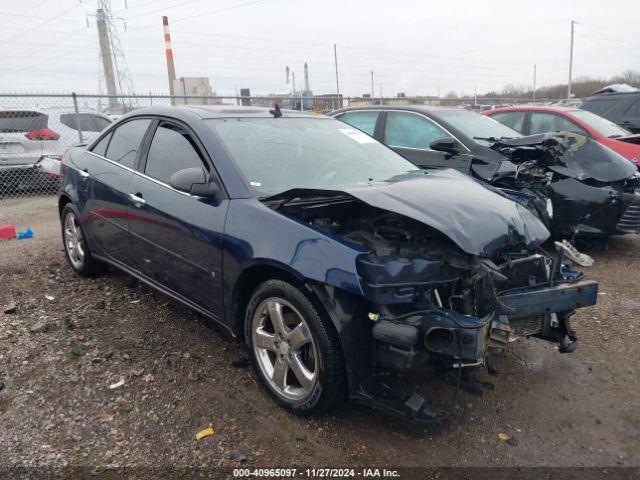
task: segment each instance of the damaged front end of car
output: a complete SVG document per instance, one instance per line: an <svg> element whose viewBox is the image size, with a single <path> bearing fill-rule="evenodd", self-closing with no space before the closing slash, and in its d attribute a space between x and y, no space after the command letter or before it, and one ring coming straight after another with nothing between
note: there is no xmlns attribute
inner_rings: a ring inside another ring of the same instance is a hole
<svg viewBox="0 0 640 480"><path fill-rule="evenodd" d="M350 317L350 323L338 328L345 341L357 344L360 357L351 361L350 390L353 399L423 422L433 421L436 415L425 406L425 400L417 394L399 397L385 387L378 374L382 371L411 372L429 364L451 369L486 367L493 371L493 356L502 352L510 341L519 336L533 336L558 343L562 353L575 350L577 338L569 322L575 309L596 304L597 283L585 280L559 257L551 258L539 246L550 234L533 214L515 202L452 170L428 173L428 179L417 179L389 185L340 191L328 190L292 190L268 199L267 205L357 249L356 267L362 291L358 297L324 285L314 287L330 313Z"/></svg>
<svg viewBox="0 0 640 480"><path fill-rule="evenodd" d="M612 235L640 232L640 194L636 193L640 184L636 167L617 153L588 137L570 132L559 132L497 141L491 148L505 156L516 166L515 173L491 179L490 183L495 186L512 189L528 195L524 203L537 212L540 218L555 236L568 238L583 237L606 237Z"/></svg>

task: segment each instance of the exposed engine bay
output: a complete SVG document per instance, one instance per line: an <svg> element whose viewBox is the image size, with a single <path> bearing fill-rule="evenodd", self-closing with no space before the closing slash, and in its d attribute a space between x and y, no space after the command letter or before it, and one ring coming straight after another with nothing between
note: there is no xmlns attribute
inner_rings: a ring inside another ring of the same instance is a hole
<svg viewBox="0 0 640 480"><path fill-rule="evenodd" d="M373 364L381 369L409 370L425 362L434 362L455 368L489 365L492 354L502 351L510 340L518 336L534 336L559 343L562 353L575 350L577 338L569 323L575 307L595 304L597 283L582 280L582 274L572 270L559 258L553 259L541 250L533 253L525 247L506 247L489 259L466 253L448 237L428 225L395 213L371 206L345 193L309 191L307 195L301 190L266 202L269 206L306 223L318 231L341 239L363 251L357 258L357 269L361 278L373 345Z"/></svg>
<svg viewBox="0 0 640 480"><path fill-rule="evenodd" d="M614 234L637 233L640 229L640 197L635 193L640 184L636 169L630 162L588 137L567 132L552 134L544 134L499 141L490 147L508 158L515 166L515 172L510 175L499 176L490 181L494 186L515 190L521 198L514 197L537 213L539 217L555 236L573 238L577 236L606 236Z"/></svg>

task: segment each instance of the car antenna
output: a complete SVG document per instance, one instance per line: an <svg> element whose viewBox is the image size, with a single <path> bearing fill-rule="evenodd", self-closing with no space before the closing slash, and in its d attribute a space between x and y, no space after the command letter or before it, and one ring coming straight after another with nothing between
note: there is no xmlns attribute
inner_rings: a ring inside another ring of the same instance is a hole
<svg viewBox="0 0 640 480"><path fill-rule="evenodd" d="M269 110L269 114L270 112L274 117L275 118L279 118L283 116L282 111L281 113L280 105L277 103L275 103L273 109Z"/></svg>

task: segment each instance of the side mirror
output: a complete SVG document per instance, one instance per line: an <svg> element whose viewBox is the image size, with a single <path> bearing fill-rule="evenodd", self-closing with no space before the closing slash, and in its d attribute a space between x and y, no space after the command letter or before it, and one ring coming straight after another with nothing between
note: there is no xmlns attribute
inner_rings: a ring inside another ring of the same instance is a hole
<svg viewBox="0 0 640 480"><path fill-rule="evenodd" d="M459 142L455 139L451 137L442 137L436 139L431 142L429 148L432 150L443 152L451 154L455 154L460 153Z"/></svg>
<svg viewBox="0 0 640 480"><path fill-rule="evenodd" d="M220 187L215 180L209 179L207 174L203 168L199 167L193 167L180 170L171 175L170 180L170 186L175 189L196 196L211 198L216 197L220 191Z"/></svg>

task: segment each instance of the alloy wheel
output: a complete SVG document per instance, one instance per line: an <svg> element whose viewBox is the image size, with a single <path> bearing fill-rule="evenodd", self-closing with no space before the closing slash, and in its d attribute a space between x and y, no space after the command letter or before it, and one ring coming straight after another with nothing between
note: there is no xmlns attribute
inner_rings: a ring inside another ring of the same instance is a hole
<svg viewBox="0 0 640 480"><path fill-rule="evenodd" d="M77 270L82 269L85 259L85 252L84 241L80 225L76 216L73 212L69 212L65 218L64 227L64 236L66 253L73 267Z"/></svg>
<svg viewBox="0 0 640 480"><path fill-rule="evenodd" d="M256 360L263 376L274 391L286 400L293 401L303 399L311 393L317 381L318 375L318 360L316 346L310 329L304 318L289 302L282 298L273 297L265 300L256 309L252 324L252 344Z"/></svg>

